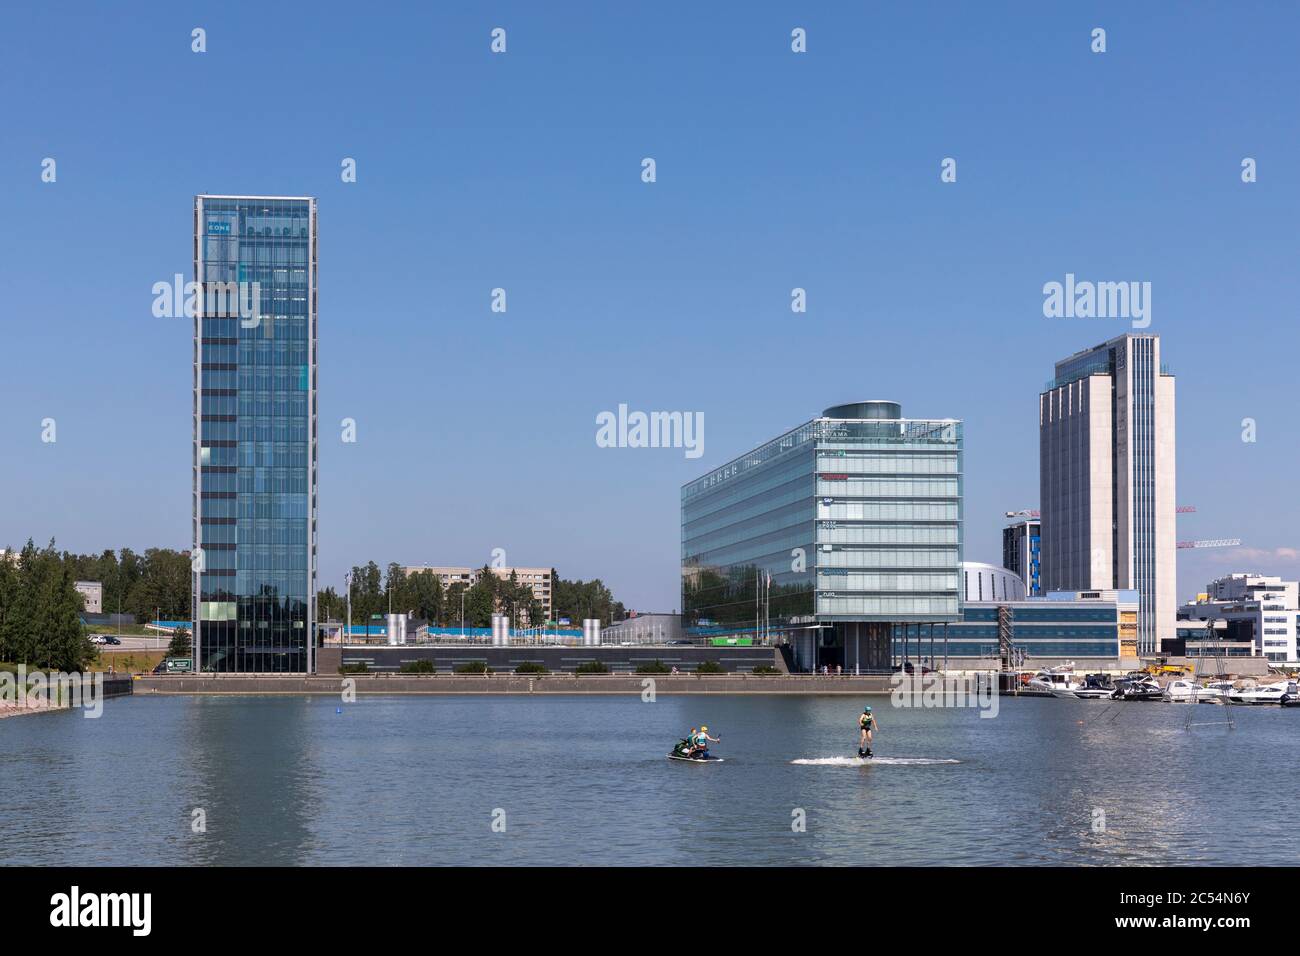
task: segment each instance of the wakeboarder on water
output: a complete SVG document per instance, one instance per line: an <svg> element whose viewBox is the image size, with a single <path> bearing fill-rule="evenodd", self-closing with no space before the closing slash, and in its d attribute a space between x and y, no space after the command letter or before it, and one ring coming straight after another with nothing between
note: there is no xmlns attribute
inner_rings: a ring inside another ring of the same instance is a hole
<svg viewBox="0 0 1300 956"><path fill-rule="evenodd" d="M869 758L873 756L871 745L873 738L873 731L878 725L875 719L870 706L866 706L859 720L860 740L858 752L859 758Z"/></svg>

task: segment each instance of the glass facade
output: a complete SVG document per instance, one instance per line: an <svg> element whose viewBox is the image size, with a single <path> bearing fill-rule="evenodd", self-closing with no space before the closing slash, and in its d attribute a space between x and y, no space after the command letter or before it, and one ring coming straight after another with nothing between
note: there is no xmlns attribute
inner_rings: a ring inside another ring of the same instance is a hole
<svg viewBox="0 0 1300 956"><path fill-rule="evenodd" d="M814 501L816 422L804 425L685 486L682 491L682 586L683 626L698 633L752 633L767 620L775 630L813 621L814 543L816 513Z"/></svg>
<svg viewBox="0 0 1300 956"><path fill-rule="evenodd" d="M316 395L316 202L308 198L198 196L195 203L195 276L200 288L195 318L194 379L194 540L196 551L193 619L196 650L201 670L224 672L309 672L313 669L316 544L317 418Z"/></svg>
<svg viewBox="0 0 1300 956"><path fill-rule="evenodd" d="M817 574L816 613L821 621L938 622L958 620L962 547L962 424L954 421L824 419L817 422L816 536Z"/></svg>
<svg viewBox="0 0 1300 956"><path fill-rule="evenodd" d="M862 417L840 417L837 408L682 487L682 623L689 633L763 633L809 644L799 662L849 663L846 652L867 654L873 667L888 666L890 624L958 621L962 527L962 424L955 420L903 420L896 404L875 402L843 407Z"/></svg>
<svg viewBox="0 0 1300 956"><path fill-rule="evenodd" d="M1012 644L1031 658L1049 658L1065 660L1100 658L1115 662L1121 655L1121 605L1115 602L1091 600L1069 601L1040 599L1036 601L1004 603L1010 611L1009 619ZM995 660L999 657L998 604L965 604L959 622L935 629L932 644L928 632L920 635L912 631L910 657L928 663L932 652L937 663L947 658L978 658ZM1136 608L1137 594L1130 591L1126 597L1133 602L1127 606Z"/></svg>
<svg viewBox="0 0 1300 956"><path fill-rule="evenodd" d="M1036 520L1020 522L1003 528L1003 567L1013 571L1021 576L1028 596L1040 596L1044 593L1041 575L1041 523Z"/></svg>

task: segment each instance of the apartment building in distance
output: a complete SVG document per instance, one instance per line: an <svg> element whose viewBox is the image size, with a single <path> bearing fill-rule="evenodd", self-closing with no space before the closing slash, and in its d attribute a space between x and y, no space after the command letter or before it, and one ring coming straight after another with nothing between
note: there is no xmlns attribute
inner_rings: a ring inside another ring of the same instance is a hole
<svg viewBox="0 0 1300 956"><path fill-rule="evenodd" d="M75 581L74 588L84 597L84 612L91 614L101 614L103 610L103 582L81 581Z"/></svg>
<svg viewBox="0 0 1300 956"><path fill-rule="evenodd" d="M555 571L549 567L496 567L490 569L500 578L507 581L513 573L519 583L530 587L534 597L541 606L545 622L552 620ZM476 583L482 568L439 566L408 566L403 569L407 575L428 571L438 577L444 589L457 585L467 588Z"/></svg>

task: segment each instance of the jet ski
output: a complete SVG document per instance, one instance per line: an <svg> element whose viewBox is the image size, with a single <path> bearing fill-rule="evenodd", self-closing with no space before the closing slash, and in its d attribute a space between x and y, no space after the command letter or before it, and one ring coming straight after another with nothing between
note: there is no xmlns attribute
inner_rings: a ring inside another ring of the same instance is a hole
<svg viewBox="0 0 1300 956"><path fill-rule="evenodd" d="M698 750L691 754L690 743L689 739L681 739L674 747L671 753L667 755L668 759L702 763L706 762L711 763L722 762L724 758L714 757L706 751Z"/></svg>

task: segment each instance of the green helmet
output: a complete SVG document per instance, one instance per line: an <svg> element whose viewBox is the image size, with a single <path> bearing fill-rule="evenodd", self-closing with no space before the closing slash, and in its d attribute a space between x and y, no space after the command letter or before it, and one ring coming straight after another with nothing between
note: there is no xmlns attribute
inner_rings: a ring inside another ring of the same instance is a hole
<svg viewBox="0 0 1300 956"><path fill-rule="evenodd" d="M864 706L864 714L870 714L872 710L870 706L866 706L865 708Z"/></svg>

